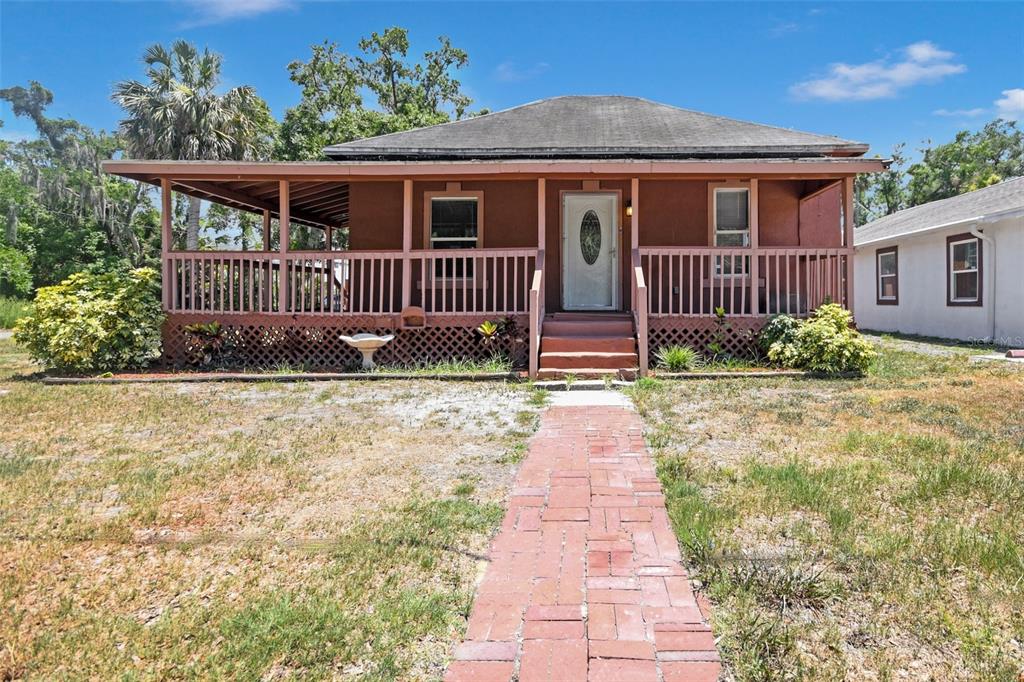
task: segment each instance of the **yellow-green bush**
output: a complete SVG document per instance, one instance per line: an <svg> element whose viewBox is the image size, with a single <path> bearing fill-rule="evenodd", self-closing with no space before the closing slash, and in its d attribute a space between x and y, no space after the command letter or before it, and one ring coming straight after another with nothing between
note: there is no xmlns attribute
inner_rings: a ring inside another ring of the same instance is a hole
<svg viewBox="0 0 1024 682"><path fill-rule="evenodd" d="M32 314L17 323L14 334L15 341L25 347L34 360L61 371L76 372L107 371L144 366L160 354L160 329L163 319L159 298L158 274L151 268L142 268L124 272L99 274L76 273L57 285L38 289Z"/></svg>
<svg viewBox="0 0 1024 682"><path fill-rule="evenodd" d="M794 326L777 318L773 320L771 336L775 339L768 348L768 356L771 361L784 366L831 374L866 371L877 355L875 348L852 327L852 315L839 305L832 303L818 307L807 320Z"/></svg>

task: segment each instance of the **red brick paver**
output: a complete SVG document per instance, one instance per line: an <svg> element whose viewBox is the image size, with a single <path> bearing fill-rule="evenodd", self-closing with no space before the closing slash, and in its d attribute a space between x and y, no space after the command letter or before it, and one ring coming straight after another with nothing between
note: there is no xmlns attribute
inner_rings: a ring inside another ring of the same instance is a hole
<svg viewBox="0 0 1024 682"><path fill-rule="evenodd" d="M619 407L553 407L545 413L520 470L502 528L492 544L488 569L477 593L466 636L444 678L448 682L459 680L590 680L672 682L714 682L721 671L715 643L686 576L653 465L644 445L640 420L634 411Z"/></svg>

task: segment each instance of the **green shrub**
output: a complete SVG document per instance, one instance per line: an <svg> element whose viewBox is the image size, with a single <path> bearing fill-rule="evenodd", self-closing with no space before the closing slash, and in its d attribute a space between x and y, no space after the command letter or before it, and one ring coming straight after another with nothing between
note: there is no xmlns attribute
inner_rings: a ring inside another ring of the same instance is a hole
<svg viewBox="0 0 1024 682"><path fill-rule="evenodd" d="M0 296L0 329L8 329L13 328L17 320L30 314L32 308L31 301L14 298L9 298Z"/></svg>
<svg viewBox="0 0 1024 682"><path fill-rule="evenodd" d="M671 345L659 349L655 354L658 367L673 372L679 372L691 370L701 365L703 361L701 355L690 346Z"/></svg>
<svg viewBox="0 0 1024 682"><path fill-rule="evenodd" d="M36 296L33 313L16 324L14 339L27 349L34 360L62 371L79 372L106 371L143 366L159 355L162 316L156 271L148 267L125 272L99 274L76 273L57 285L40 289Z"/></svg>
<svg viewBox="0 0 1024 682"><path fill-rule="evenodd" d="M852 318L849 312L837 304L826 304L816 309L808 320L799 323L790 343L785 342L784 337L770 345L768 355L770 360L784 366L831 374L851 372L866 372L877 354L872 345L851 326Z"/></svg>
<svg viewBox="0 0 1024 682"><path fill-rule="evenodd" d="M32 279L29 259L26 254L12 247L0 245L0 296L28 297L32 289Z"/></svg>
<svg viewBox="0 0 1024 682"><path fill-rule="evenodd" d="M780 343L788 345L794 342L800 323L797 319L785 314L777 314L770 317L768 321L759 334L757 339L758 345L763 352L767 354L773 344Z"/></svg>

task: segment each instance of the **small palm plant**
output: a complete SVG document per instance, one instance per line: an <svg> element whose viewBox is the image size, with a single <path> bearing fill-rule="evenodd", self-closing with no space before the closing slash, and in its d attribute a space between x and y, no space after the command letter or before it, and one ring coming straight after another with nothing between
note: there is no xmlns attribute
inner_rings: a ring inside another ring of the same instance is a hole
<svg viewBox="0 0 1024 682"><path fill-rule="evenodd" d="M680 372L695 369L703 364L703 359L699 353L690 346L682 345L673 345L661 348L656 353L657 366L670 372Z"/></svg>

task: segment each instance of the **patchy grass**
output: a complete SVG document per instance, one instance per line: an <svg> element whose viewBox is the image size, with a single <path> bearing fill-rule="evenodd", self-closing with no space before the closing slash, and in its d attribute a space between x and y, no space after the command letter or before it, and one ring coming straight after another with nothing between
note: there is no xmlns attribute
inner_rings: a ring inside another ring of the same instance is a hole
<svg viewBox="0 0 1024 682"><path fill-rule="evenodd" d="M90 385L48 387L22 378L35 369L9 340L0 340L0 643L0 679L338 678L375 680L439 678L464 629L482 556L499 523L516 462L536 424L535 400L526 387L501 384L466 385L431 382Z"/></svg>
<svg viewBox="0 0 1024 682"><path fill-rule="evenodd" d="M410 365L376 366L372 371L376 373L387 374L405 374L438 375L465 374L498 373L505 374L513 372L513 364L507 357L496 355L484 360L476 360L469 358L454 358L444 361L430 364Z"/></svg>
<svg viewBox="0 0 1024 682"><path fill-rule="evenodd" d="M920 354L886 341L873 372L861 380L739 379L717 382L638 382L631 395L645 419L673 523L695 577L715 606L714 625L729 671L737 680L848 679L1013 680L1024 671L1024 399L1024 372L1010 365L974 362L956 349Z"/></svg>

